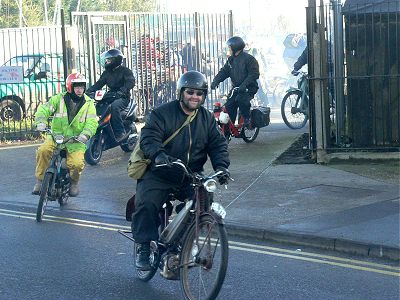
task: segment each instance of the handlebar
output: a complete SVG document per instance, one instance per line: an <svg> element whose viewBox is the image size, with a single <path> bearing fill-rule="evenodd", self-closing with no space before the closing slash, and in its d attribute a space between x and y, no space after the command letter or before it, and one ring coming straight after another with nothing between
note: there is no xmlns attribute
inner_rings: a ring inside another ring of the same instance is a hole
<svg viewBox="0 0 400 300"><path fill-rule="evenodd" d="M213 179L223 175L225 175L223 171L218 171L213 174L206 176L203 175L199 173L197 173L190 171L182 161L178 159L178 160L172 162L171 164L179 167L184 171L185 175L193 179L196 181L203 183L209 180L213 180ZM170 167L170 165L166 164L158 164L154 166L157 167ZM233 178L229 177L230 181L234 181Z"/></svg>
<svg viewBox="0 0 400 300"><path fill-rule="evenodd" d="M56 143L57 144L65 144L73 140L77 142L82 143L81 141L77 140L77 137L79 136L73 136L66 138L62 135L54 134L51 128L47 128L43 131L45 132L50 135L51 135L53 139Z"/></svg>
<svg viewBox="0 0 400 300"><path fill-rule="evenodd" d="M233 94L239 90L239 87L235 87L232 89L231 90L228 94L227 97L230 98L234 95ZM248 92L248 89L246 88L245 92Z"/></svg>

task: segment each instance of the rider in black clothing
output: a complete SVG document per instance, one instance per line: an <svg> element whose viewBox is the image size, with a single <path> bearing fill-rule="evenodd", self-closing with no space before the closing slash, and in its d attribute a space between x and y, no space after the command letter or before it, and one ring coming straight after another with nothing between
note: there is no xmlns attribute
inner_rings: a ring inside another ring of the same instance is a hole
<svg viewBox="0 0 400 300"><path fill-rule="evenodd" d="M135 79L132 71L128 68L122 65L123 57L124 57L121 51L117 49L110 49L102 54L101 57L104 61L104 66L105 70L102 74L97 82L87 90L87 95L101 89L105 85L107 85L109 89L108 97L104 100L111 103L111 116L112 114L111 122L117 142L122 140L126 134L124 128L121 116L121 112L129 103L130 95L130 91L135 85Z"/></svg>
<svg viewBox="0 0 400 300"><path fill-rule="evenodd" d="M227 142L219 130L214 117L207 109L202 106L206 98L208 87L207 80L202 73L195 71L188 71L181 76L177 83L177 94L178 100L165 103L153 110L141 131L140 145L145 157L151 159L152 163L142 178L137 181L135 205L135 211L132 224L133 235L138 246L136 262L136 267L141 270L149 270L150 241L158 239L159 211L168 198L169 193L179 189L180 193L189 194L193 191L188 181L181 181L178 176L174 176L172 167L165 170L154 167L154 164L165 164L170 166L172 161L179 159L185 163L193 172L203 172L203 167L209 156L214 170L220 170L227 175L219 178L221 184L225 184L229 175L228 167L230 163ZM188 116L194 116L193 120L183 128L179 132L167 145L162 144L167 139L184 123Z"/></svg>
<svg viewBox="0 0 400 300"><path fill-rule="evenodd" d="M245 47L245 43L241 37L235 36L229 39L226 42L230 52L230 56L224 66L223 66L215 77L211 85L211 89L215 89L219 83L230 77L232 82L233 87L239 87L238 93L236 93L227 101L226 106L230 119L235 122L237 114L237 109L239 106L240 113L244 119L244 125L247 126L250 124L250 109L251 105L250 102L254 97L257 92L258 88L257 80L260 75L258 62L253 56L243 51Z"/></svg>

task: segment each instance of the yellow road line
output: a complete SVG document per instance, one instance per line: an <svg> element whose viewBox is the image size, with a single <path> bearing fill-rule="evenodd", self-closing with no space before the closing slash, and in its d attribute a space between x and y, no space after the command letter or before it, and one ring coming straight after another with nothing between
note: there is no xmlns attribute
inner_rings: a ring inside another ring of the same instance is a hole
<svg viewBox="0 0 400 300"><path fill-rule="evenodd" d="M83 220L69 218L65 218L53 216L45 215L42 220L45 221L61 223L85 227L101 229L109 230L114 231L131 229L127 226L122 226L114 224L104 223L98 222L94 222ZM36 220L36 214L31 213L19 212L13 213L13 211L5 212L1 212L2 211L8 211L6 210L0 209L0 216L1 215L10 216L20 218Z"/></svg>
<svg viewBox="0 0 400 300"><path fill-rule="evenodd" d="M393 272L389 271L376 269L365 267L360 266L341 263L334 262L330 261L317 259L286 254L278 253L267 251L262 250L245 248L235 246L231 246L228 248L239 250L257 253L270 255L273 256L283 257L293 259L300 260L317 263L343 267L348 268L365 271L374 272L382 274L400 277L400 273Z"/></svg>
<svg viewBox="0 0 400 300"><path fill-rule="evenodd" d="M393 270L398 271L400 272L400 267L389 266L380 264L350 259L343 258L332 256L320 254L293 250L282 249L273 247L259 245L243 243L239 242L229 241L229 244L233 244L235 245L249 247L269 250L276 251L279 249L280 252L290 253L301 256L308 256L321 258L351 263L356 264L371 266L381 268Z"/></svg>

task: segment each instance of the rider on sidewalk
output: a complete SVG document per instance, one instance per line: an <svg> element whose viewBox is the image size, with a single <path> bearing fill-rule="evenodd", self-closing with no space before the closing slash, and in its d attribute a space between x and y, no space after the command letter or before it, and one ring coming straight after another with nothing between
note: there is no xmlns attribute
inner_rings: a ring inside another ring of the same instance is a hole
<svg viewBox="0 0 400 300"><path fill-rule="evenodd" d="M84 168L84 153L86 149L86 143L91 136L95 134L98 124L96 117L96 111L94 101L83 93L85 93L87 80L84 76L78 73L71 73L66 80L66 92L60 93L50 98L48 102L39 106L35 116L35 123L37 130L44 131L49 117L53 116L51 127L54 134L59 134L65 137L78 136L77 140L66 144L67 154L67 165L69 169L71 178L71 184L69 194L72 198L79 194L79 181L81 173ZM38 149L36 155L36 169L35 174L37 179L32 194L39 194L44 175L56 146L50 135L43 144Z"/></svg>
<svg viewBox="0 0 400 300"><path fill-rule="evenodd" d="M235 36L229 39L228 39L226 43L229 49L229 57L224 66L223 66L215 77L211 84L211 89L215 89L219 83L230 77L233 87L239 87L238 93L234 93L231 98L229 98L225 106L226 106L230 118L233 123L235 122L237 114L237 109L239 106L240 113L244 119L244 125L247 127L250 123L250 102L254 97L257 92L258 88L257 80L260 75L258 62L253 56L243 51L245 47L245 43L241 37Z"/></svg>

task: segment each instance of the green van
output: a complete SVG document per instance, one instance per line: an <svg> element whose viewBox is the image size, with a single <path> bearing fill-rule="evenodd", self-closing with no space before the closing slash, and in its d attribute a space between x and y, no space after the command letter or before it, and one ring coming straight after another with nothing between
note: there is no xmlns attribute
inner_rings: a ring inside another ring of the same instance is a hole
<svg viewBox="0 0 400 300"><path fill-rule="evenodd" d="M33 116L39 104L46 102L52 96L60 92L64 89L64 76L62 54L25 54L10 58L3 66L17 66L22 67L23 73L23 81L16 83L0 83L0 122L19 121L23 118L28 118Z"/></svg>

